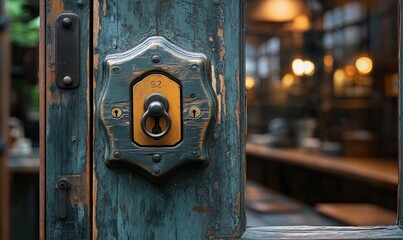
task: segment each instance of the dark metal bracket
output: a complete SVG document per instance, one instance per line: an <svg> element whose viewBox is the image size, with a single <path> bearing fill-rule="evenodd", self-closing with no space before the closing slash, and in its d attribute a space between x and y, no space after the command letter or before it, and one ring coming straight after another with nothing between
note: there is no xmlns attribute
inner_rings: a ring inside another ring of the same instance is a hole
<svg viewBox="0 0 403 240"><path fill-rule="evenodd" d="M72 89L77 88L80 82L80 37L79 32L80 28L79 19L78 15L73 13L61 13L56 19L56 48L55 46L56 54L56 83L58 87L66 89Z"/></svg>

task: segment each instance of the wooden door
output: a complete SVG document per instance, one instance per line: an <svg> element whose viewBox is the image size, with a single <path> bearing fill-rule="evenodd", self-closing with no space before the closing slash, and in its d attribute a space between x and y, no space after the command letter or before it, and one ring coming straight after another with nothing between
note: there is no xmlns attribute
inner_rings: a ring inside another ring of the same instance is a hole
<svg viewBox="0 0 403 240"><path fill-rule="evenodd" d="M244 201L244 181L245 101L243 51L243 1L204 0L196 1L168 0L152 1L133 1L129 0L109 1L95 1L42 0L42 42L43 66L41 79L43 88L43 118L46 124L42 128L42 178L41 238L59 239L215 239L240 237L245 230ZM144 102L137 102L134 85L150 76L155 77L165 76L180 87L179 103L171 103L170 110L179 104L179 140L162 146L158 137L148 143L138 145L135 129L136 109L143 108ZM201 116L191 116L191 108L196 106ZM166 170L168 178L162 178ZM141 161L133 161L142 156Z"/></svg>

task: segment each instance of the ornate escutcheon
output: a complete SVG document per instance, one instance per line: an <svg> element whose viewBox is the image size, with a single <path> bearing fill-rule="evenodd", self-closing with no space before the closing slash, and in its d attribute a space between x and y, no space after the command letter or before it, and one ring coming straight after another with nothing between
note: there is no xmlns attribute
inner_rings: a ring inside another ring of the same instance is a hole
<svg viewBox="0 0 403 240"><path fill-rule="evenodd" d="M102 134L105 144L104 163L111 167L125 167L130 166L151 181L157 183L164 182L181 170L191 167L205 167L210 163L209 150L213 127L216 116L216 97L211 85L210 62L204 54L187 51L175 45L162 37L151 37L136 47L126 52L106 56L103 66L103 73L101 87L101 94L96 96L97 102L96 115L101 127Z"/></svg>

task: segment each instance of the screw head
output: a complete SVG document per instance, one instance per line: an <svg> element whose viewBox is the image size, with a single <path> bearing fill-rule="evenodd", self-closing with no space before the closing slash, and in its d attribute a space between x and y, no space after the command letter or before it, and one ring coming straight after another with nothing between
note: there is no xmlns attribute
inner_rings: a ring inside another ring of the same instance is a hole
<svg viewBox="0 0 403 240"><path fill-rule="evenodd" d="M77 2L77 6L82 7L84 6L84 2L82 0L78 0Z"/></svg>
<svg viewBox="0 0 403 240"><path fill-rule="evenodd" d="M159 175L161 173L161 169L159 168L155 168L154 167L153 172L155 175Z"/></svg>
<svg viewBox="0 0 403 240"><path fill-rule="evenodd" d="M73 81L71 77L69 76L65 76L63 79L63 81L64 85L68 86L72 84Z"/></svg>
<svg viewBox="0 0 403 240"><path fill-rule="evenodd" d="M160 59L158 55L154 55L153 57L152 55L152 61L155 63L159 63L160 61Z"/></svg>
<svg viewBox="0 0 403 240"><path fill-rule="evenodd" d="M62 190L63 190L69 187L69 181L68 183L67 179L60 179L57 183L57 187Z"/></svg>
<svg viewBox="0 0 403 240"><path fill-rule="evenodd" d="M120 158L121 157L121 153L118 151L114 151L113 156L116 158Z"/></svg>
<svg viewBox="0 0 403 240"><path fill-rule="evenodd" d="M159 163L162 159L162 158L161 154L155 154L152 156L152 160L157 163L158 161Z"/></svg>
<svg viewBox="0 0 403 240"><path fill-rule="evenodd" d="M71 27L72 23L72 20L70 18L66 17L67 18L63 18L62 23L62 25L66 28L67 28Z"/></svg>

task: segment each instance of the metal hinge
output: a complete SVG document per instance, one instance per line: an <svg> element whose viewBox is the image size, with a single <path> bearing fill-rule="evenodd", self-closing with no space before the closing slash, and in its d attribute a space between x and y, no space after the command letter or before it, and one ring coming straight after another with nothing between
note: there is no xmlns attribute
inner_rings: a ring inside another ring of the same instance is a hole
<svg viewBox="0 0 403 240"><path fill-rule="evenodd" d="M56 83L58 87L66 89L72 89L77 88L80 82L80 38L79 31L80 27L78 14L73 13L61 13L56 19Z"/></svg>

